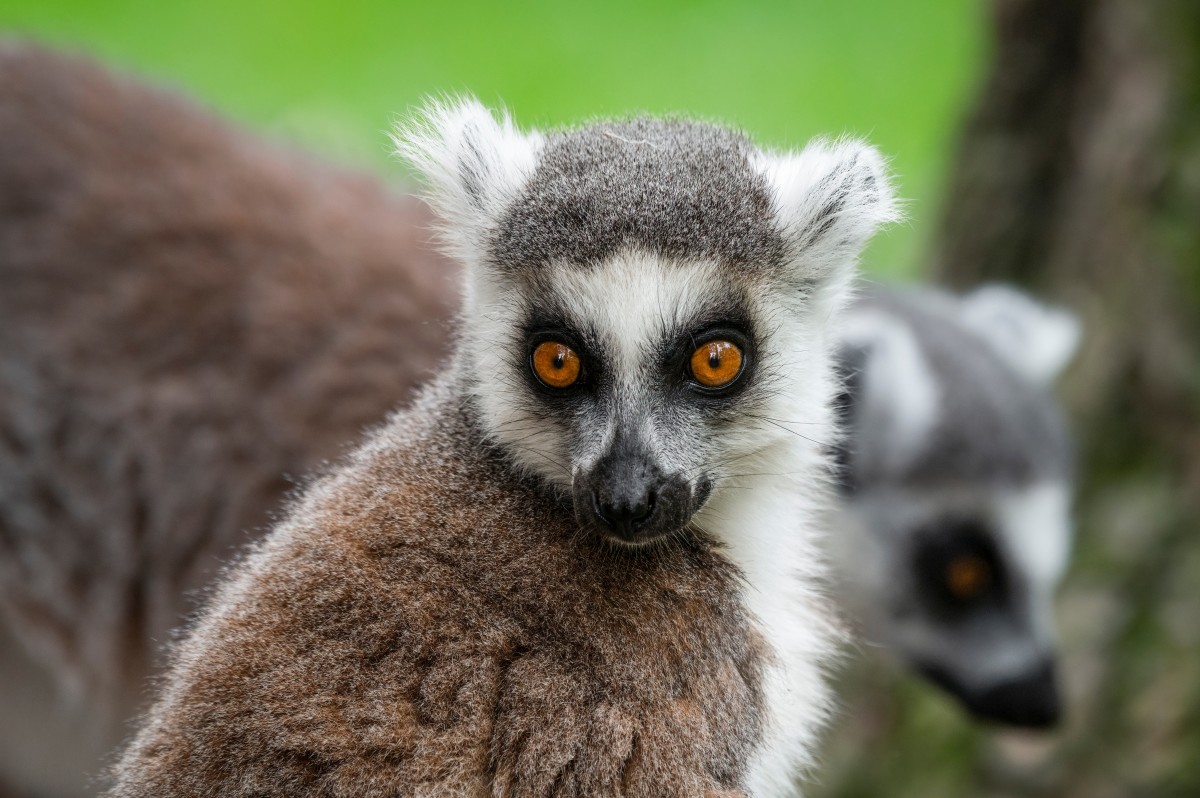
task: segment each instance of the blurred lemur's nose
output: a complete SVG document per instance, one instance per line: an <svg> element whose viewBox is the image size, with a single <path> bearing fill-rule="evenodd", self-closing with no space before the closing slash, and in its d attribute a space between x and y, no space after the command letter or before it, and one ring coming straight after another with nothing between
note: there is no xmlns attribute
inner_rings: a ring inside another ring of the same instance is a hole
<svg viewBox="0 0 1200 798"><path fill-rule="evenodd" d="M1014 726L1030 728L1048 728L1057 724L1062 713L1061 696L1057 681L1055 662L1051 659L1047 659L1026 673L1011 680L993 687L974 697L969 703L974 711L981 716Z"/></svg>

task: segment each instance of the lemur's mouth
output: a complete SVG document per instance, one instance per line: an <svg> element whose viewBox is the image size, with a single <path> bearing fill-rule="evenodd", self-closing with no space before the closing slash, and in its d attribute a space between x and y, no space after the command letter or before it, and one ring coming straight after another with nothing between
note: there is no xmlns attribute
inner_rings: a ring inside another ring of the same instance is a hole
<svg viewBox="0 0 1200 798"><path fill-rule="evenodd" d="M946 669L924 661L919 661L916 666L926 677L961 700L965 708L977 717L1019 728L1044 729L1056 726L1062 716L1062 699L1057 680L1056 664L1053 658L1047 657L1025 672L1010 679L982 689L968 688Z"/></svg>

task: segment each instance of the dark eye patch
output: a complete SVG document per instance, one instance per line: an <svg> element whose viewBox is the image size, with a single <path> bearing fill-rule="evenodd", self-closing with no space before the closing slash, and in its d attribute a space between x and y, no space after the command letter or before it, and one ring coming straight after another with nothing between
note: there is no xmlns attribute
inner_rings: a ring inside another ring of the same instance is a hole
<svg viewBox="0 0 1200 798"><path fill-rule="evenodd" d="M669 384L674 384L683 394L693 398L718 399L735 395L750 383L757 358L757 337L755 327L744 303L731 296L713 306L705 313L672 331L668 330L658 354L660 367ZM714 389L699 382L693 372L693 355L708 342L726 342L736 347L741 366L735 379L726 386Z"/></svg>
<svg viewBox="0 0 1200 798"><path fill-rule="evenodd" d="M946 616L959 616L986 606L998 606L1006 600L1008 592L1008 579L1000 553L986 525L977 519L950 517L933 523L917 532L913 564L919 593L924 603L935 613Z"/></svg>
<svg viewBox="0 0 1200 798"><path fill-rule="evenodd" d="M682 403L707 415L732 413L734 405L730 400L739 395L751 382L756 370L757 336L747 300L739 286L732 284L717 287L705 297L704 310L685 322L665 312L660 316L661 326L656 332L658 341L648 340L641 365L643 378L651 381L650 388L668 405ZM604 331L591 328L586 319L580 320L553 288L536 280L531 283L522 325L526 346L524 372L534 374L530 359L536 346L545 341L556 341L569 347L580 357L582 377L568 389L547 391L545 381L532 376L531 385L546 402L579 408L580 402L605 396L613 384L610 344ZM734 379L719 385L703 385L693 374L690 363L698 348L712 341L726 341L736 348L741 363Z"/></svg>

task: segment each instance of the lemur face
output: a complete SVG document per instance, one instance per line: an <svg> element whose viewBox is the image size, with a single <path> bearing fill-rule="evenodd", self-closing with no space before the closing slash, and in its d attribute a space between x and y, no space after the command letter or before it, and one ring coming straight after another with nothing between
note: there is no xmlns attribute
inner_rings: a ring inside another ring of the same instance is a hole
<svg viewBox="0 0 1200 798"><path fill-rule="evenodd" d="M852 587L871 636L888 645L981 718L1037 728L1055 723L1061 710L1055 665L1053 596L1066 564L1070 540L1071 452L1048 382L1069 359L1078 333L1072 320L1009 290L989 286L962 300L934 293L877 292L860 301L849 316L842 359L851 375L842 523L848 544L842 552L843 579Z"/></svg>
<svg viewBox="0 0 1200 798"><path fill-rule="evenodd" d="M861 557L876 559L876 567L889 576L870 585L872 610L869 619L872 636L894 648L925 676L958 698L969 711L982 718L1025 727L1046 727L1058 721L1062 708L1056 670L1056 645L1053 620L1053 593L1064 568L1069 537L1068 491L1065 485L1047 482L1022 488L991 486L972 491L961 486L946 489L916 488L870 489L856 499L852 510L857 523L872 526L870 553L860 551Z"/></svg>
<svg viewBox="0 0 1200 798"><path fill-rule="evenodd" d="M546 280L535 277L520 290L524 301L514 308L508 382L511 392L500 409L515 420L498 430L514 451L533 459L536 470L570 493L580 523L611 540L638 545L682 529L735 467L737 458L760 448L774 435L764 435L770 397L779 389L778 373L782 366L778 325L770 324L770 309L752 280L731 279L718 265L701 262L670 262L640 253L622 253L593 269L562 269Z"/></svg>
<svg viewBox="0 0 1200 798"><path fill-rule="evenodd" d="M571 469L555 476L570 487L578 519L603 534L628 543L647 541L682 528L711 493L713 451L737 444L719 439L737 434L730 423L749 408L764 382L757 358L763 344L752 320L752 304L744 291L720 282L716 268L703 264L667 264L651 256L625 252L590 270L565 269L547 281L533 279L521 324L528 353L525 386L529 403L542 413L535 423L542 431L539 444L551 450L531 449L548 460L561 458ZM569 378L559 380L554 372L559 360L543 365L542 354L548 350L569 356Z"/></svg>
<svg viewBox="0 0 1200 798"><path fill-rule="evenodd" d="M767 155L737 133L698 122L644 119L606 123L544 136L520 132L473 103L431 109L424 129L404 133L402 149L430 179L451 251L468 266L464 346L467 387L490 439L518 466L572 502L580 526L614 543L639 545L676 535L738 476L739 460L809 431L814 452L827 441L829 378L828 320L846 296L851 266L867 235L894 213L879 155L857 143L815 144L797 155Z"/></svg>

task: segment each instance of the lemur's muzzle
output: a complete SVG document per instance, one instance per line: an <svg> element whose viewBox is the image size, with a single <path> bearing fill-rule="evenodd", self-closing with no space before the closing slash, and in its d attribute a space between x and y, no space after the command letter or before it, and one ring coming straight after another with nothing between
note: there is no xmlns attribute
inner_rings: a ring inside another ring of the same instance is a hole
<svg viewBox="0 0 1200 798"><path fill-rule="evenodd" d="M1012 679L969 697L966 703L969 709L978 716L1018 727L1044 729L1058 725L1062 711L1062 703L1054 660L1046 659L1030 670Z"/></svg>
<svg viewBox="0 0 1200 798"><path fill-rule="evenodd" d="M943 669L927 665L920 666L922 671L932 680L959 698L968 711L979 718L1021 728L1042 729L1053 727L1059 722L1062 712L1062 700L1053 658L1047 657L1025 672L985 689L969 689Z"/></svg>
<svg viewBox="0 0 1200 798"><path fill-rule="evenodd" d="M580 522L619 542L636 545L648 542L682 528L690 519L696 508L691 488L682 477L665 475L641 445L626 438L618 438L589 471L576 473L573 486L573 497L576 514Z"/></svg>

